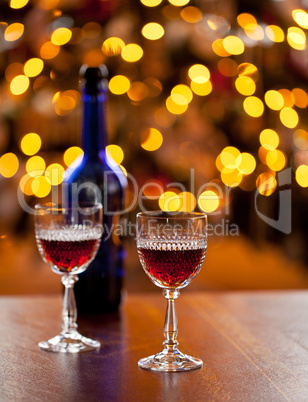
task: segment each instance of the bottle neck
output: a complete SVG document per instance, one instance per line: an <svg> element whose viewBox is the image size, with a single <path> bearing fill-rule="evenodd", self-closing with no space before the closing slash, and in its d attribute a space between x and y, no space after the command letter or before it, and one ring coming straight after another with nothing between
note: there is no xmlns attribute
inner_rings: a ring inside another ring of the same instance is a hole
<svg viewBox="0 0 308 402"><path fill-rule="evenodd" d="M105 154L106 138L107 134L106 132L105 107L106 93L102 91L95 95L84 93L82 97L83 99L83 117L82 140L82 145L84 152L86 158L96 159Z"/></svg>

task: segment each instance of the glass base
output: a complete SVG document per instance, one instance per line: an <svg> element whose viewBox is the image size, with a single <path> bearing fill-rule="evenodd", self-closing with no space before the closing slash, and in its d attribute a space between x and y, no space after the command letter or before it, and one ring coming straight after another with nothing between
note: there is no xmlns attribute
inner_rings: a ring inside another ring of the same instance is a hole
<svg viewBox="0 0 308 402"><path fill-rule="evenodd" d="M83 336L76 331L76 332L68 334L61 334L54 337L46 341L39 342L38 346L40 349L51 352L72 353L77 353L89 351L94 350L100 347L100 342Z"/></svg>
<svg viewBox="0 0 308 402"><path fill-rule="evenodd" d="M202 360L190 356L182 353L176 349L175 351L169 352L165 350L155 355L150 356L139 360L138 365L141 368L154 371L166 372L170 372L187 371L196 369L201 368L203 364Z"/></svg>

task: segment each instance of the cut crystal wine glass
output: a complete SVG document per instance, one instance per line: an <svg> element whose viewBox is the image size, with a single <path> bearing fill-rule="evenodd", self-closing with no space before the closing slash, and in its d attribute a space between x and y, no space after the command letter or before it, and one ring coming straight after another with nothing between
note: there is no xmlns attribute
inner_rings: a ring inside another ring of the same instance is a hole
<svg viewBox="0 0 308 402"><path fill-rule="evenodd" d="M102 233L102 206L100 203L89 205L80 204L75 206L64 206L51 203L45 204L37 204L35 207L36 212L35 217L35 231L38 248L44 261L49 264L52 270L56 273L61 275L61 280L65 288L62 313L62 330L60 334L48 340L39 343L40 348L47 351L69 353L75 353L92 350L100 347L100 342L93 340L81 335L77 330L77 312L74 294L74 285L78 278L77 274L85 271L90 262L94 259L99 246Z"/></svg>
<svg viewBox="0 0 308 402"><path fill-rule="evenodd" d="M205 214L199 213L167 212L156 211L152 212L144 212L137 214L137 247L139 256L143 269L155 285L163 288L163 294L167 300L167 307L164 328L164 349L157 354L141 359L138 363L139 367L150 370L167 372L184 371L200 368L203 364L201 360L182 353L178 349L177 335L178 331L177 319L174 302L183 287L187 286L200 270L204 261L207 245L207 236L206 232L207 218Z"/></svg>

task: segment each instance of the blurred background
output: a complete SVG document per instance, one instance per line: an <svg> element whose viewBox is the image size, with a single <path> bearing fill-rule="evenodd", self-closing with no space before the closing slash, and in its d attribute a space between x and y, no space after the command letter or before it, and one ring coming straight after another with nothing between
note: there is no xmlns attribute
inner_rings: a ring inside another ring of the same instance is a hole
<svg viewBox="0 0 308 402"><path fill-rule="evenodd" d="M94 67L105 62L110 72L108 108L109 159L136 180L138 192L146 209L199 210L208 212L211 229L207 257L202 271L188 289L291 289L308 287L308 249L306 245L308 220L308 58L306 40L308 25L307 1L205 0L9 0L0 3L0 294L60 292L60 281L41 260L35 245L33 219L25 210L25 205L32 206L37 202L48 200L52 192L60 191L66 168L80 155L81 109L78 71L83 63ZM128 292L158 290L145 276L138 261L133 236L126 236L126 288ZM292 226L283 231L275 229L260 218L260 213L274 220L278 220L281 189L292 194ZM127 194L128 222L134 222L139 206L132 203L137 190L130 179ZM279 186L278 173L288 168L291 176L284 187Z"/></svg>

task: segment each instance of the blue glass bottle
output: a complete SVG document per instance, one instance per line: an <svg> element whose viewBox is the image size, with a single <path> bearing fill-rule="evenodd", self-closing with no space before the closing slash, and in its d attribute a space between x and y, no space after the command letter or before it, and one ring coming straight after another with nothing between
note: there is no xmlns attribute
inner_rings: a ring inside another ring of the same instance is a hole
<svg viewBox="0 0 308 402"><path fill-rule="evenodd" d="M103 219L104 231L99 250L95 259L89 266L85 272L79 275L79 279L75 286L75 293L78 313L100 313L114 311L118 308L120 303L123 278L123 249L118 235L120 234L119 220L124 204L124 195L126 180L125 176L120 168L109 164L106 155L105 147L107 138L105 115L105 104L107 96L108 84L107 78L108 72L107 67L103 65L98 68L82 67L81 73L82 75L81 88L83 107L82 145L84 152L84 157L79 165L69 170L64 185L64 191L69 200L88 201L100 201L103 205Z"/></svg>

